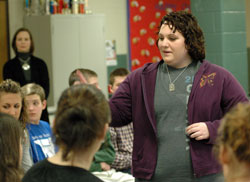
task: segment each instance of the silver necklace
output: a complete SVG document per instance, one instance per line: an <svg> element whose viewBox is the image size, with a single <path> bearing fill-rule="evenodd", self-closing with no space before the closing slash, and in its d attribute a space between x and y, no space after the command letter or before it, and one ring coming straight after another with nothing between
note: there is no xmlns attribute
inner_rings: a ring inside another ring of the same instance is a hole
<svg viewBox="0 0 250 182"><path fill-rule="evenodd" d="M21 61L22 65L22 69L26 71L30 69L30 63L29 65L30 56L29 58L25 60L21 58L18 59Z"/></svg>
<svg viewBox="0 0 250 182"><path fill-rule="evenodd" d="M166 65L167 69L167 71L170 83L169 84L169 91L171 92L175 91L175 87L174 83L185 71L189 65L187 65L177 77L172 81L170 75L168 68L168 65Z"/></svg>
<svg viewBox="0 0 250 182"><path fill-rule="evenodd" d="M30 65L26 63L25 62L22 66L22 68L26 71L30 69Z"/></svg>

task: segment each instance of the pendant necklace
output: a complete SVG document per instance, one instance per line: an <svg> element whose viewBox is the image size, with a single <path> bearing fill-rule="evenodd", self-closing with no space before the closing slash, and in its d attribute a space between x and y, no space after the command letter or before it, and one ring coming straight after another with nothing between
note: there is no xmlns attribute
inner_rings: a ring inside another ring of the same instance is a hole
<svg viewBox="0 0 250 182"><path fill-rule="evenodd" d="M174 84L177 79L183 74L189 65L187 65L177 77L172 81L170 75L168 68L168 65L166 65L167 69L167 71L170 83L169 84L169 91L171 92L175 91L175 84Z"/></svg>
<svg viewBox="0 0 250 182"><path fill-rule="evenodd" d="M30 57L26 60L19 58L20 62L21 60L22 65L22 69L26 71L30 69L30 64L29 63Z"/></svg>
<svg viewBox="0 0 250 182"><path fill-rule="evenodd" d="M30 69L30 65L26 63L25 62L22 66L22 68L26 71Z"/></svg>

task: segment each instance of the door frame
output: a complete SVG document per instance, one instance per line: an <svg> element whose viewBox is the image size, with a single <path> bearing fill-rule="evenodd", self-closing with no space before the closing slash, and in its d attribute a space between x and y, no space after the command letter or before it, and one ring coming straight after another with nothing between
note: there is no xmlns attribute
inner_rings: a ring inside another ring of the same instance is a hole
<svg viewBox="0 0 250 182"><path fill-rule="evenodd" d="M1 26L0 33L0 70L0 83L3 79L3 66L10 58L10 51L9 44L10 46L9 39L9 24L8 7L8 0L0 0L0 28Z"/></svg>

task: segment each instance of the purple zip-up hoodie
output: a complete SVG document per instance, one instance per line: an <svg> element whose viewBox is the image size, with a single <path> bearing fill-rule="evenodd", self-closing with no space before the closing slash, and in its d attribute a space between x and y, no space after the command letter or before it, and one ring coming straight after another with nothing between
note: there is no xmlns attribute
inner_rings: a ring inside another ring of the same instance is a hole
<svg viewBox="0 0 250 182"><path fill-rule="evenodd" d="M112 119L111 126L115 127L125 125L133 121L134 133L134 139L132 161L132 173L135 178L151 179L155 171L157 160L157 145L158 147L157 136L156 121L155 117L154 102L156 80L158 65L161 63L149 63L144 66L132 72L120 86L109 102L112 113ZM220 123L220 120L230 108L240 102L249 101L242 87L232 74L223 68L204 60L195 76L188 103L188 118L189 124L200 122L206 122L209 132L210 138L206 140L197 141L193 139L190 140L190 149L192 162L194 171L194 175L198 177L219 172L221 168L213 155L212 150L213 145L215 142L217 133L217 129Z"/></svg>

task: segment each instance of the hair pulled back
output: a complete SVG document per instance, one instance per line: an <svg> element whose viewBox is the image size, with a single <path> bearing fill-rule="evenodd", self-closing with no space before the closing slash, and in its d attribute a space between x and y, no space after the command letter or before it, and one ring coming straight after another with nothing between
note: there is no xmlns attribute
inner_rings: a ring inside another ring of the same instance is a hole
<svg viewBox="0 0 250 182"><path fill-rule="evenodd" d="M78 84L70 87L63 92L58 102L58 104L53 131L56 137L56 144L63 149L63 160L67 160L69 152L75 153L81 150L88 148L93 142L96 138L102 135L105 124L110 122L110 111L108 103L105 97L101 91L94 86L85 84Z"/></svg>

